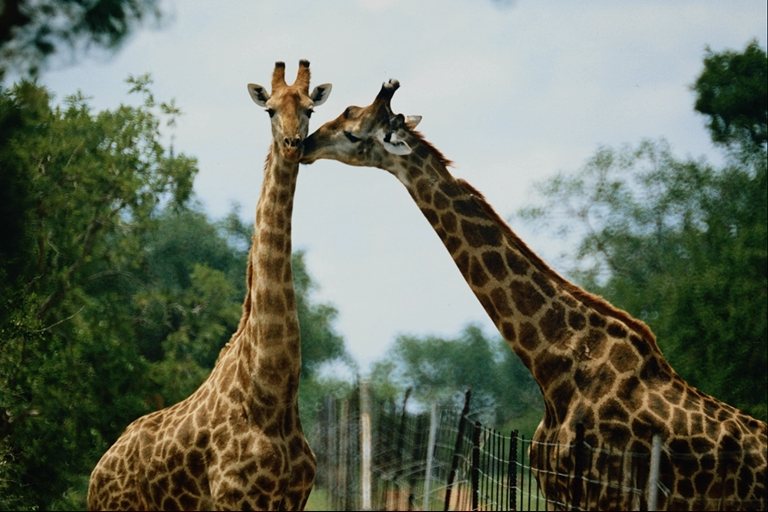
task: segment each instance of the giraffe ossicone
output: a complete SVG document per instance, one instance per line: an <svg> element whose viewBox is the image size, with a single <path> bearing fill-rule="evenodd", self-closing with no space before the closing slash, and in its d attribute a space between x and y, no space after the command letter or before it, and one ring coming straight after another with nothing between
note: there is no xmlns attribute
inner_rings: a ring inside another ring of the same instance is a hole
<svg viewBox="0 0 768 512"><path fill-rule="evenodd" d="M309 93L309 61L301 60L294 84L285 84L285 63L275 63L271 92L258 85L249 83L248 92L256 103L267 107L273 132L256 212L255 227L247 264L245 297L239 327L221 351L209 377L185 400L135 420L99 460L90 477L87 506L92 510L302 510L313 486L317 461L302 431L297 400L301 363L301 345L291 265L291 217L299 163L313 108L326 100L332 85L322 84Z"/></svg>
<svg viewBox="0 0 768 512"><path fill-rule="evenodd" d="M305 140L303 164L330 158L353 166L374 167L388 171L401 181L450 254L458 269L504 339L531 372L541 390L545 405L545 415L536 430L530 456L541 490L556 508L580 498L580 509L625 510L647 507L644 495L616 492L598 475L621 472L635 489L645 489L648 471L623 467L633 458L620 455L628 451L647 463L654 433L661 436L663 444L660 484L670 492L659 494L659 509L765 509L768 448L768 425L694 388L678 375L665 360L648 325L564 279L527 247L475 188L449 173L449 160L413 128L419 119L392 113L390 102L400 83L392 79L384 84L372 104L365 107L350 106L338 117L322 125ZM575 464L571 451L557 447L572 445L581 426L587 443L600 453L587 462L579 487L553 475L569 475Z"/></svg>

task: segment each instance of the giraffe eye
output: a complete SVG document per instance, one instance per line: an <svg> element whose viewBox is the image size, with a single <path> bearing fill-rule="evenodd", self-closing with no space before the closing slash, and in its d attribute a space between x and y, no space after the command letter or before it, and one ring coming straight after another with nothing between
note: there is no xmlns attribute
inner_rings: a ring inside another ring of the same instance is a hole
<svg viewBox="0 0 768 512"><path fill-rule="evenodd" d="M347 131L343 132L345 136L350 142L355 143L360 142L362 139L358 137Z"/></svg>
<svg viewBox="0 0 768 512"><path fill-rule="evenodd" d="M267 108L266 111L268 114L270 118L274 116L275 112L275 110L271 108Z"/></svg>
<svg viewBox="0 0 768 512"><path fill-rule="evenodd" d="M310 108L305 111L307 112L305 112L307 117L308 117L309 119L314 112L315 111L311 108Z"/></svg>

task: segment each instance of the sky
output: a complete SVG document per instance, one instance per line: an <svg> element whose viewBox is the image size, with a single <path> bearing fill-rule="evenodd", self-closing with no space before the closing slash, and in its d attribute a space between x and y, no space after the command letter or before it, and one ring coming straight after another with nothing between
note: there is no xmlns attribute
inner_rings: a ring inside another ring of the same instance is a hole
<svg viewBox="0 0 768 512"><path fill-rule="evenodd" d="M218 220L238 204L242 218L252 223L271 135L268 115L249 98L245 85L251 81L269 87L274 61L285 61L287 78L292 81L300 59L310 59L313 85L329 82L334 85L328 101L315 109L309 131L340 114L347 105L369 105L385 80L395 78L402 83L391 104L395 112L422 115L419 131L454 163L452 173L472 183L530 246L559 272L567 271L569 247L556 234L525 225L512 214L536 201L534 186L559 173L577 172L599 148L635 145L646 138L667 140L676 156L717 160L702 117L693 110L694 95L690 88L701 70L706 49L742 51L753 38L765 49L768 15L765 1L665 0L608 1L490 0L374 0L273 1L167 0L163 5L169 15L160 29L139 29L115 55L80 58L73 66L56 65L39 80L60 99L81 90L97 111L128 102L126 77L150 73L157 100L174 100L184 113L173 132L175 149L198 159L200 171L195 182L196 195L209 215ZM322 161L300 169L293 216L293 248L304 251L309 272L317 284L312 299L334 305L339 311L334 325L364 375L391 348L398 335L455 337L471 322L490 335L496 332L439 240L402 185L386 171Z"/></svg>

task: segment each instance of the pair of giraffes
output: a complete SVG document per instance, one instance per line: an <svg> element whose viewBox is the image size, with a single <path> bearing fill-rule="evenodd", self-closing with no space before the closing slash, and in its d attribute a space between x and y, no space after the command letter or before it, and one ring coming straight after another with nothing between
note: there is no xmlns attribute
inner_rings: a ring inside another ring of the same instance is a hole
<svg viewBox="0 0 768 512"><path fill-rule="evenodd" d="M661 434L665 454L675 452L679 457L662 456L659 509L766 509L767 425L689 386L665 361L647 325L562 278L524 244L471 185L449 174L449 161L414 129L421 117L393 114L390 103L399 82L388 80L369 107L351 107L307 137L311 111L327 99L332 85L323 83L309 92L309 61L301 60L294 84L285 83L285 63L275 63L270 92L260 85L247 85L252 99L269 112L273 137L266 163L247 268L247 291L238 328L221 352L209 377L186 400L135 420L104 455L91 474L87 503L91 510L122 509L232 509L299 510L304 508L315 478L316 461L302 431L296 403L301 362L299 330L291 267L291 214L299 164L324 159L387 170L401 181L435 230L470 287L506 341L532 373L544 396L545 414L535 433L532 457L542 492L552 501L570 503L574 489L561 479L545 479L546 474L568 474L574 463L569 451L546 448L573 443L577 424L583 425L585 442L599 449L650 453L652 435ZM583 471L582 505L587 509L626 509L638 505L637 497L618 498L596 479L588 477L620 468L612 457L595 457Z"/></svg>

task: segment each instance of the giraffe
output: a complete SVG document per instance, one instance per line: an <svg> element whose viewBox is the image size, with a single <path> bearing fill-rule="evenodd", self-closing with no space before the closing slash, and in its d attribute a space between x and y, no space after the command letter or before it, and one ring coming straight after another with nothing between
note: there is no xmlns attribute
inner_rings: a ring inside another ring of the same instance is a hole
<svg viewBox="0 0 768 512"><path fill-rule="evenodd" d="M456 266L504 339L531 372L541 390L545 405L545 415L536 430L530 456L542 491L555 509L577 504L583 509L629 509L648 506L643 495L617 492L600 483L598 475L625 470L626 460L615 454L629 450L647 463L654 433L660 434L663 445L660 468L659 509L766 509L767 425L690 386L666 362L649 327L601 298L578 287L556 273L516 235L473 186L449 173L450 162L414 128L422 118L393 113L389 102L400 84L392 79L383 85L373 103L366 107L349 106L339 117L324 124L306 139L302 164L330 158L353 166L376 167L388 171L401 181L450 254ZM583 467L584 479L577 485L552 475L569 474L576 463L572 452L559 446L573 446L577 430L583 428L584 441L598 451ZM647 470L625 473L637 489L647 485Z"/></svg>
<svg viewBox="0 0 768 512"><path fill-rule="evenodd" d="M209 376L190 396L176 404L144 416L131 423L93 469L89 483L88 504L90 510L124 509L147 510L302 510L313 485L317 461L302 432L298 414L297 396L301 364L300 337L291 269L291 214L302 146L313 107L322 104L330 94L331 84L321 84L309 94L309 62L301 59L296 80L290 86L285 83L285 63L276 62L273 73L271 94L261 85L248 84L248 92L255 103L266 108L271 120L272 140L266 160L246 273L247 289L239 327L221 351Z"/></svg>

